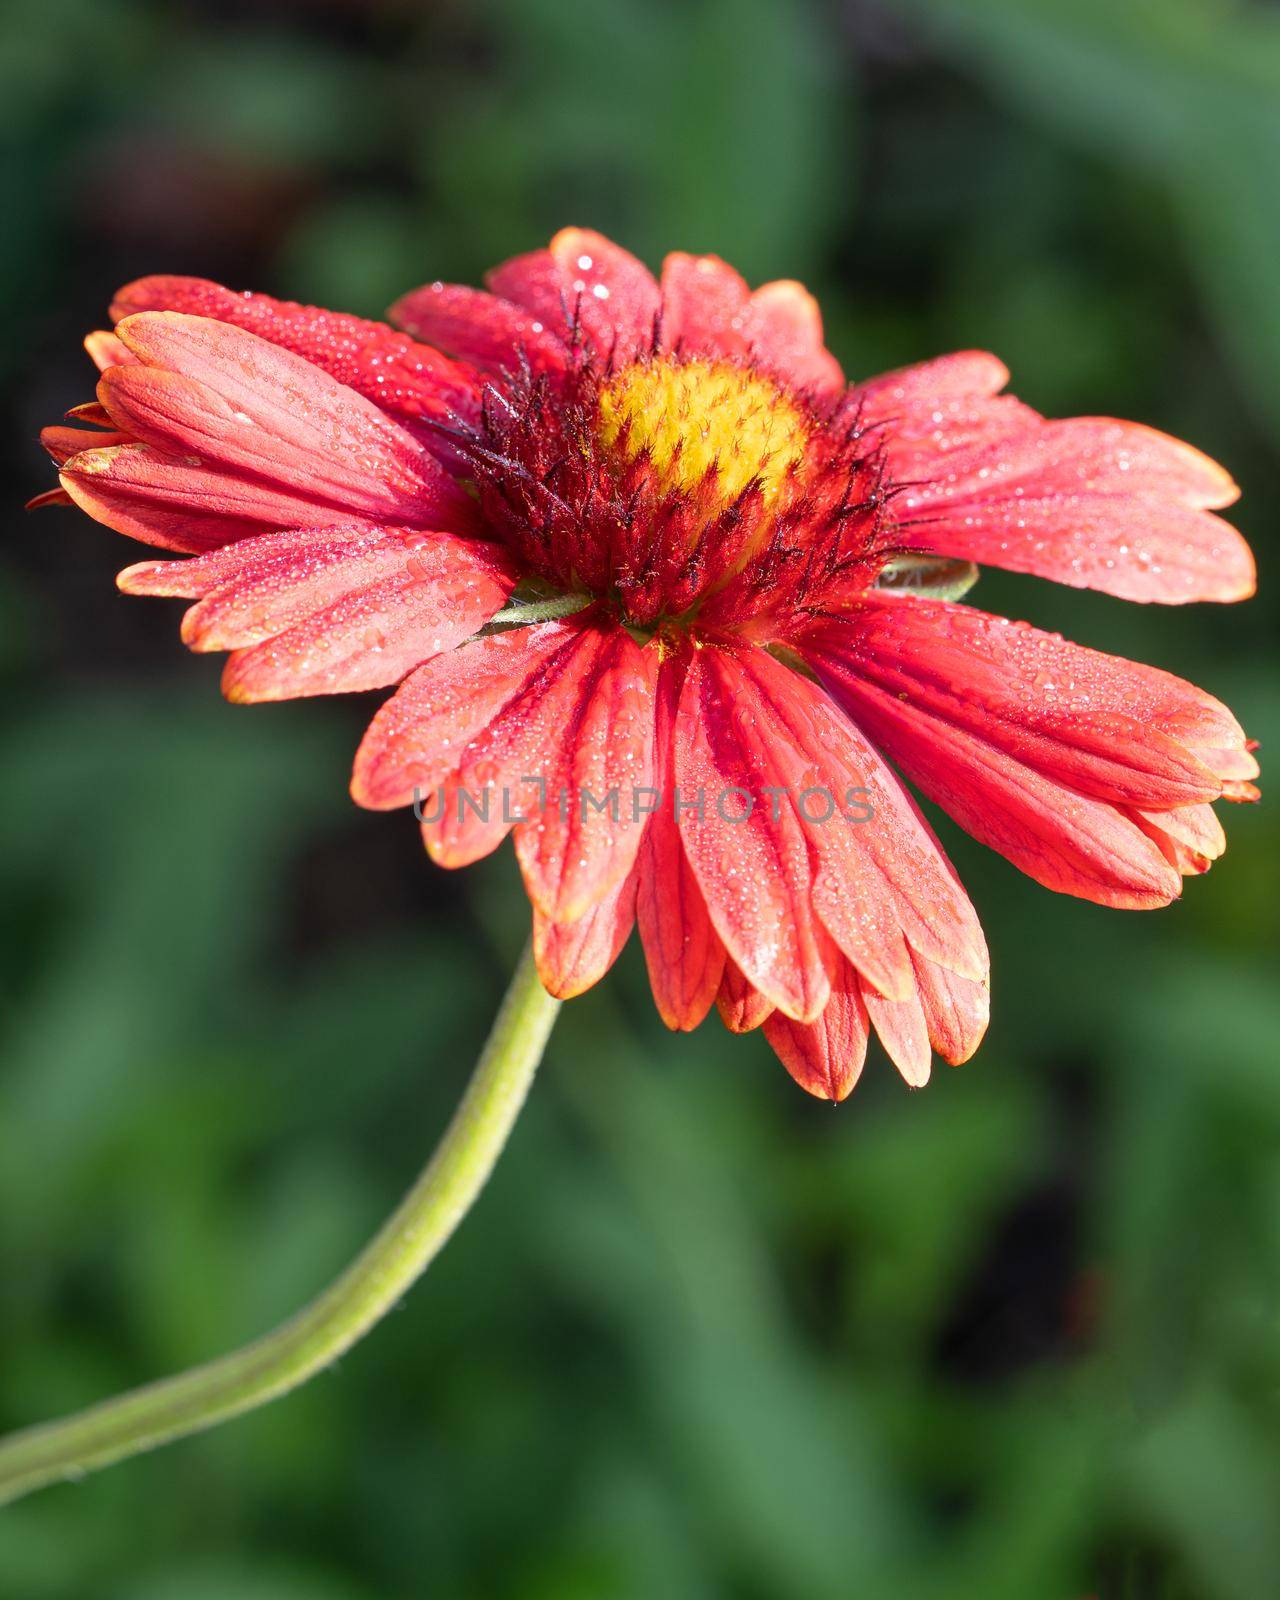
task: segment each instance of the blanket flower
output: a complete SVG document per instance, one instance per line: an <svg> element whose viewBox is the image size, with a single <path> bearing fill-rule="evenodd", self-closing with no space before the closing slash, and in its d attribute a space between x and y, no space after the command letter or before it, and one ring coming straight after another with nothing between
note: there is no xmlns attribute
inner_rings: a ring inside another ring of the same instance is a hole
<svg viewBox="0 0 1280 1600"><path fill-rule="evenodd" d="M934 1051L951 1063L969 1058L988 1024L988 955L977 916L946 855L898 774L1045 887L1116 907L1161 907L1225 848L1212 801L1256 799L1253 748L1225 705L1181 679L959 603L983 563L1141 602L1238 601L1254 590L1253 562L1241 536L1215 513L1238 496L1229 474L1201 453L1147 426L1104 418L1048 420L1003 391L1009 374L993 355L968 351L853 384L825 347L817 303L794 281L754 289L715 256L668 255L659 277L602 235L574 227L489 274L487 291L435 282L403 297L387 325L178 277L147 277L118 292L113 327L85 341L100 371L96 400L43 434L61 483L39 501L71 501L111 528L183 559L150 559L120 573L123 591L188 599L182 638L195 650L228 652L223 689L237 702L392 688L358 750L351 792L362 806L415 809L430 856L451 868L479 859L513 833L544 985L566 998L598 981L638 925L657 1009L671 1029L693 1029L715 1004L731 1030L760 1029L804 1089L840 1101L858 1080L872 1027L909 1085L925 1083Z"/></svg>

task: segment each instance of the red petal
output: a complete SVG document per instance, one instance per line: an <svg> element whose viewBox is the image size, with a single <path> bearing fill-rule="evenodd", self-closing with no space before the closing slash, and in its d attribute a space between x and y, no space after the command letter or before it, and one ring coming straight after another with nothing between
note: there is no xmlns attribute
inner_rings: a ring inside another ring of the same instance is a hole
<svg viewBox="0 0 1280 1600"><path fill-rule="evenodd" d="M1179 879L1155 844L1114 805L1089 798L1043 775L982 738L864 680L829 645L822 654L806 652L834 696L884 748L909 778L973 835L996 849L1045 886L1109 905L1143 908L1166 904L1179 893Z"/></svg>
<svg viewBox="0 0 1280 1600"><path fill-rule="evenodd" d="M978 921L942 849L893 774L822 690L760 649L736 652L704 651L703 656L731 660L734 721L757 752L756 779L723 777L723 785L742 784L758 797L756 820L775 827L795 824L807 843L810 899L820 922L864 975L885 993L905 994L913 981L908 946L975 979L985 972L987 956ZM717 924L721 937L755 983L777 998L739 955L724 927ZM714 921L717 914L712 889L699 873ZM769 785L790 791L784 800L765 795ZM699 863L686 832L686 846L697 870ZM748 825L737 824L731 832L742 836ZM760 881L761 871L752 870L747 881ZM695 831L711 836L711 826Z"/></svg>
<svg viewBox="0 0 1280 1600"><path fill-rule="evenodd" d="M90 516L121 533L161 548L188 553L210 550L261 532L265 526L282 528L332 524L335 511L258 480L205 466L198 458L175 456L142 444L83 450L66 462L59 478L68 495Z"/></svg>
<svg viewBox="0 0 1280 1600"><path fill-rule="evenodd" d="M1174 875L1127 809L1167 810L1200 802L1222 791L1221 773L1253 761L1239 725L1221 702L1168 673L1091 651L1028 627L948 603L889 595L872 597L855 617L816 629L802 646L806 655L850 713L867 726L915 782L966 827L1047 886L1110 904L1145 906L1165 903L1177 892Z"/></svg>
<svg viewBox="0 0 1280 1600"><path fill-rule="evenodd" d="M677 252L666 257L661 278L661 348L689 355L747 357L788 384L823 395L842 388L844 380L839 365L824 347L821 319L817 303L799 283L782 280L763 285L752 294L738 273L716 256L697 257Z"/></svg>
<svg viewBox="0 0 1280 1600"><path fill-rule="evenodd" d="M943 495L947 500L986 499L997 489L1017 484L1028 495L1150 495L1193 509L1218 509L1233 503L1240 493L1227 471L1201 452L1162 432L1140 424L1108 418L1086 417L1054 421L1036 419L996 440L980 442L962 453L953 450L947 461L949 479Z"/></svg>
<svg viewBox="0 0 1280 1600"><path fill-rule="evenodd" d="M851 387L845 406L858 419L864 431L884 448L891 481L902 484L938 479L947 466L940 459L1007 437L1012 430L1040 421L1038 414L1014 398L998 395L1010 377L1007 368L994 356L982 351L964 351L895 371Z"/></svg>
<svg viewBox="0 0 1280 1600"><path fill-rule="evenodd" d="M53 505L74 505L74 501L61 487L43 492L32 497L24 503L24 509L29 510L41 509Z"/></svg>
<svg viewBox="0 0 1280 1600"><path fill-rule="evenodd" d="M776 1011L764 1022L764 1035L796 1082L814 1097L839 1102L846 1098L855 1086L864 1065L868 1036L868 1016L855 969L844 959L832 980L831 997L817 1020L807 1025L799 1023Z"/></svg>
<svg viewBox="0 0 1280 1600"><path fill-rule="evenodd" d="M123 593L202 600L227 591L223 605L213 601L186 614L183 636L210 649L233 648L271 637L349 590L367 555L378 563L377 577L395 570L395 553L407 560L414 544L454 536L369 527L361 522L266 534L186 560L146 561L124 569L116 578Z"/></svg>
<svg viewBox="0 0 1280 1600"><path fill-rule="evenodd" d="M724 948L712 925L696 879L684 851L672 806L675 724L683 669L674 656L662 665L656 692L654 789L657 793L656 808L646 827L637 863L638 883L637 915L653 994L660 1016L669 1028L688 1031L696 1027L705 1017L715 999L725 962Z"/></svg>
<svg viewBox="0 0 1280 1600"><path fill-rule="evenodd" d="M567 347L545 324L508 301L474 288L437 282L409 292L390 309L390 319L416 337L445 349L487 373L516 373L525 361L534 373L563 371L567 362Z"/></svg>
<svg viewBox="0 0 1280 1600"><path fill-rule="evenodd" d="M352 795L362 804L381 809L406 804L415 796L441 790L444 805L437 823L427 825L432 854L452 866L494 847L515 825L517 850L532 900L553 921L569 921L586 913L625 877L634 863L645 820L632 812L634 793L652 785L654 651L642 651L620 627L595 625L585 613L569 622L517 629L475 641L418 668L374 719L357 755ZM593 809L588 794L606 808Z"/></svg>
<svg viewBox="0 0 1280 1600"><path fill-rule="evenodd" d="M863 979L860 986L869 1017L886 1051L906 1083L912 1087L923 1087L929 1080L931 1069L931 1049L927 1019L918 991L913 989L903 1000L889 1000Z"/></svg>
<svg viewBox="0 0 1280 1600"><path fill-rule="evenodd" d="M685 852L701 888L715 930L744 974L771 1002L800 1020L813 1021L827 1001L830 986L824 963L825 934L812 905L813 870L805 834L791 805L784 798L773 815L765 791L789 783L789 769L778 760L786 736L736 657L718 648L703 648L692 656L677 717L675 761L677 800L703 804L702 813L685 808L678 819ZM744 793L751 800L751 813L736 823L727 819L745 807Z"/></svg>
<svg viewBox="0 0 1280 1600"><path fill-rule="evenodd" d="M743 313L741 331L746 345L760 366L800 388L819 394L835 392L845 385L838 361L824 347L821 314L816 300L797 282L782 280L763 285L752 293Z"/></svg>
<svg viewBox="0 0 1280 1600"><path fill-rule="evenodd" d="M419 810L423 843L433 861L441 867L456 870L470 865L492 853L504 840L521 814L524 790L518 789L513 794L510 786L484 787L477 791L450 780L423 800Z"/></svg>
<svg viewBox="0 0 1280 1600"><path fill-rule="evenodd" d="M134 442L132 435L118 431L89 429L54 425L41 429L40 443L55 463L63 465L74 456L85 450L107 448Z"/></svg>
<svg viewBox="0 0 1280 1600"><path fill-rule="evenodd" d="M1245 748L1210 747L1206 744L1194 746L1199 757L1223 779L1223 798L1230 798L1229 789L1233 783L1258 777L1260 769L1252 752L1256 747L1256 741L1248 743Z"/></svg>
<svg viewBox="0 0 1280 1600"><path fill-rule="evenodd" d="M143 364L112 367L100 380L99 397L117 423L147 442L175 453L197 455L233 472L251 473L332 509L420 526L466 525L473 517L468 499L420 444L374 405L301 358L231 324L169 312L142 314L119 323L119 335Z"/></svg>
<svg viewBox="0 0 1280 1600"><path fill-rule="evenodd" d="M804 647L818 666L823 660L933 717L965 729L1029 767L1097 799L1163 810L1215 798L1221 792L1218 776L1179 734L1195 736L1199 743L1235 735L1242 750L1245 738L1224 706L1191 685L1166 673L1069 643L1057 636L968 607L903 595L870 595L852 618L815 629Z"/></svg>
<svg viewBox="0 0 1280 1600"><path fill-rule="evenodd" d="M819 1020L805 1027L775 1012L764 1024L766 1036L795 1079L813 1095L837 1101L848 1096L863 1068L870 1022L874 1023L887 1053L909 1085L918 1087L929 1081L932 1049L950 1063L967 1061L980 1043L989 1019L989 989L985 978L979 981L963 978L913 952L914 984L902 1000L887 1000L843 958L832 978L832 997Z"/></svg>
<svg viewBox="0 0 1280 1600"><path fill-rule="evenodd" d="M291 534L271 535L249 542L256 547L235 578L211 591L184 619L184 639L200 650L238 649L289 636L301 625L325 617L336 632L331 642L336 648L340 607L382 594L390 610L382 616L370 605L366 626L385 628L401 602L411 613L399 619L400 626L411 625L434 655L453 646L485 624L504 604L515 581L500 548L441 532L427 533L413 529L385 528L363 535L346 529L346 542L324 552ZM407 646L407 639L381 638L369 642L368 649L391 654ZM446 644L433 636L453 634Z"/></svg>
<svg viewBox="0 0 1280 1600"><path fill-rule="evenodd" d="M516 829L516 849L531 900L548 916L560 922L582 916L627 874L635 862L647 816L637 805L637 796L654 786L654 694L659 660L657 647L641 649L622 627L611 625L583 632L584 648L564 673L573 683L559 716L545 721L542 734L543 764L548 799L540 816Z"/></svg>
<svg viewBox="0 0 1280 1600"><path fill-rule="evenodd" d="M999 491L954 507L910 495L897 503L902 538L913 548L1047 578L1073 587L1092 588L1132 601L1176 604L1197 601L1233 602L1247 598L1256 590L1256 574L1250 549L1235 529L1214 514L1164 502L1151 495L1036 495L1030 484L1026 496Z"/></svg>
<svg viewBox="0 0 1280 1600"><path fill-rule="evenodd" d="M635 921L636 877L634 871L582 917L570 922L553 922L535 908L533 921L535 956L540 977L550 993L561 999L570 999L584 992L601 979L613 965L625 945Z"/></svg>
<svg viewBox="0 0 1280 1600"><path fill-rule="evenodd" d="M435 350L415 342L382 323L248 292L240 293L200 278L161 275L140 279L120 289L110 310L115 321L142 311L166 310L189 313L241 327L306 359L392 415L413 422L475 415L478 407L479 385L473 375Z"/></svg>
<svg viewBox="0 0 1280 1600"><path fill-rule="evenodd" d="M477 639L425 664L410 676L375 715L356 755L351 794L358 804L374 809L395 809L433 792L460 771L477 792L509 781L513 785L511 810L520 810L528 789L520 786L525 773L536 772L537 742L533 713L547 698L558 676L580 644L580 628L572 623L550 622L533 627L512 629ZM500 747L491 735L482 748L481 735L500 726L507 736Z"/></svg>
<svg viewBox="0 0 1280 1600"><path fill-rule="evenodd" d="M312 533L283 533L247 540L199 561L211 573L204 599L184 617L183 638L195 650L233 650L222 683L229 699L244 702L380 688L399 681L417 665L471 637L505 602L513 583L499 550L445 533L424 534L414 529L333 529L327 542ZM137 589L157 579L133 569L120 585Z"/></svg>
<svg viewBox="0 0 1280 1600"><path fill-rule="evenodd" d="M582 303L582 324L604 354L609 352L603 341L616 342L618 358L625 360L653 349L660 300L658 286L651 272L638 259L597 232L573 227L560 230L553 238L548 249L569 281L571 295ZM592 328L597 306L601 314L598 332Z"/></svg>
<svg viewBox="0 0 1280 1600"><path fill-rule="evenodd" d="M1047 422L1012 397L996 397L1009 375L1001 362L981 352L966 352L875 379L850 391L849 399L867 431L884 446L888 480L906 489L892 501L904 545L1146 601L1235 600L1253 592L1252 556L1236 531L1206 510L1230 504L1239 493L1227 472L1196 450L1148 427L1098 417Z"/></svg>
<svg viewBox="0 0 1280 1600"><path fill-rule="evenodd" d="M989 979L971 980L913 954L917 984L917 994L925 1019L927 1034L934 1051L950 1064L960 1064L972 1057L986 1032L990 1015Z"/></svg>
<svg viewBox="0 0 1280 1600"><path fill-rule="evenodd" d="M744 353L740 322L750 293L742 277L717 256L695 256L676 251L665 258L661 278L661 320L660 341L663 349L687 354L732 355Z"/></svg>
<svg viewBox="0 0 1280 1600"><path fill-rule="evenodd" d="M100 372L116 365L133 363L136 359L115 333L104 330L99 330L86 335L83 345Z"/></svg>
<svg viewBox="0 0 1280 1600"><path fill-rule="evenodd" d="M349 525L252 537L193 560L143 563L120 572L117 583L124 592L201 599L184 617L183 638L195 650L234 650L223 681L229 699L248 701L377 688L397 681L416 665L470 636L503 605L513 583L498 549L448 534Z"/></svg>
<svg viewBox="0 0 1280 1600"><path fill-rule="evenodd" d="M578 328L600 357L623 363L652 347L658 304L658 289L647 269L631 255L596 232L570 228L557 233L550 247L510 260L487 274L487 284L497 294L528 310L548 328L565 336Z"/></svg>
<svg viewBox="0 0 1280 1600"><path fill-rule="evenodd" d="M722 975L716 998L717 1009L726 1027L734 1033L747 1033L759 1027L776 1011L770 999L755 988L734 961L726 955L722 963Z"/></svg>
<svg viewBox="0 0 1280 1600"><path fill-rule="evenodd" d="M1170 864L1184 876L1203 874L1225 850L1227 837L1211 805L1202 804L1166 812L1156 813L1134 810L1130 814L1139 827L1160 846Z"/></svg>
<svg viewBox="0 0 1280 1600"><path fill-rule="evenodd" d="M1254 592L1256 577L1251 552L1235 529L1202 507L1235 498L1227 475L1187 447L1135 425L1081 419L1075 423L1041 424L930 469L927 459L911 458L912 487L893 503L899 537L910 547L1048 578L1077 587L1090 587L1131 600L1170 603L1240 600Z"/></svg>

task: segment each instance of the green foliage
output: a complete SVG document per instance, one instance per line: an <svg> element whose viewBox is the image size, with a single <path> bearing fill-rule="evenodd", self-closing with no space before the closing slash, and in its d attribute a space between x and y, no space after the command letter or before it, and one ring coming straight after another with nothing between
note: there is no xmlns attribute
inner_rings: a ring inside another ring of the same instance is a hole
<svg viewBox="0 0 1280 1600"><path fill-rule="evenodd" d="M405 1306L333 1373L259 1415L0 1513L0 1595L18 1600L848 1600L1074 1600L1257 1600L1280 1589L1280 1094L1276 830L1265 809L1233 809L1229 855L1170 912L1139 918L1053 898L939 823L987 927L995 965L995 1024L977 1060L908 1095L880 1054L839 1112L804 1099L757 1037L668 1036L654 1018L637 952L567 1013L512 1149L469 1223ZM1242 610L1158 611L985 573L972 599L1205 682L1272 744L1280 701L1268 556L1280 492L1279 29L1266 8L1193 0L914 0L908 5L500 0L489 6L234 7L19 0L7 13L3 119L19 157L5 170L15 473L33 493L48 483L30 436L90 388L74 344L117 282L149 270L189 270L371 313L419 280L470 276L570 221L605 227L656 262L665 248L715 249L755 276L800 276L821 291L833 346L856 374L968 344L999 349L1026 398L1048 410L1129 413L1191 438L1227 462L1247 490L1238 517L1262 555L1264 595ZM367 701L233 709L175 641L176 612L112 594L124 544L68 512L11 512L0 597L0 682L8 695L0 864L6 935L0 990L0 1426L34 1421L214 1353L268 1326L330 1277L400 1195L453 1106L528 921L509 855L453 879L428 866L408 819L352 812L344 784Z"/></svg>

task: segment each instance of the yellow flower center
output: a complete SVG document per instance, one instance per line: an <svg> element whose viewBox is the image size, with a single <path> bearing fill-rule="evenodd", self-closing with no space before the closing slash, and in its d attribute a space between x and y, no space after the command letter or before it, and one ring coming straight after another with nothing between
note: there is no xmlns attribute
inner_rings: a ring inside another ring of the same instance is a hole
<svg viewBox="0 0 1280 1600"><path fill-rule="evenodd" d="M599 399L599 436L605 448L619 448L629 461L646 454L665 489L693 493L714 473L718 496L728 504L755 482L766 500L775 499L788 474L803 459L807 430L805 418L772 381L727 362L658 360L636 364L623 371L602 390Z"/></svg>

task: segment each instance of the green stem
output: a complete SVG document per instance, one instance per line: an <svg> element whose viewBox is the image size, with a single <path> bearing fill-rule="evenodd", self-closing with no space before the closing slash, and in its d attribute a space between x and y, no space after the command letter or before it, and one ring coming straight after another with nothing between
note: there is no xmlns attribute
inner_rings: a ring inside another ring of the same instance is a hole
<svg viewBox="0 0 1280 1600"><path fill-rule="evenodd" d="M379 1233L337 1280L308 1306L265 1336L233 1352L181 1374L120 1395L60 1421L33 1427L0 1439L0 1505L57 1480L71 1479L250 1410L293 1389L339 1358L399 1301L443 1246L483 1189L523 1104L560 1006L540 984L531 950L525 950L463 1098L427 1167Z"/></svg>

